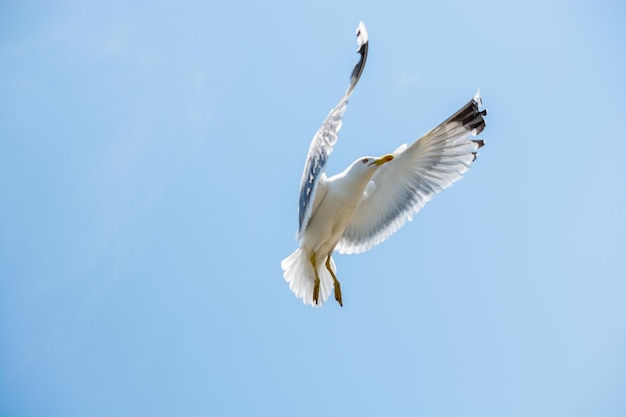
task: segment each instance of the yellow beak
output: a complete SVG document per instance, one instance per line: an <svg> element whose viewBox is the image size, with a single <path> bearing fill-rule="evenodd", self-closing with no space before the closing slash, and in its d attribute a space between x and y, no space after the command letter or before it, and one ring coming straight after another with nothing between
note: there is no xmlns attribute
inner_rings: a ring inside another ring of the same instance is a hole
<svg viewBox="0 0 626 417"><path fill-rule="evenodd" d="M394 156L391 154L387 154L378 158L368 165L370 165L370 166L374 164L378 166L379 166L394 159Z"/></svg>

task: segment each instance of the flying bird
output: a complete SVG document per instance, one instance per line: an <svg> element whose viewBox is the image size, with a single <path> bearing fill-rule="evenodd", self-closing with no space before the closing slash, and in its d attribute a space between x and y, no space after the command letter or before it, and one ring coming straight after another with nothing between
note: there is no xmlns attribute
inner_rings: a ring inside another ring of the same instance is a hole
<svg viewBox="0 0 626 417"><path fill-rule="evenodd" d="M299 204L299 226L296 238L301 244L292 254L281 262L284 277L292 291L306 304L321 306L334 290L335 300L343 307L341 289L332 255L334 251L344 254L354 254L363 252L386 240L409 220L436 194L461 178L476 158L476 152L485 142L474 138L484 130L487 111L478 109L482 104L479 90L470 101L453 115L410 145L401 145L392 153L377 157L365 156L358 158L341 173L327 178L325 170L330 155L336 142L348 101L363 72L368 52L368 36L365 26L361 21L356 31L359 59L352 72L349 86L336 107L332 109L315 135L310 145L301 181Z"/></svg>

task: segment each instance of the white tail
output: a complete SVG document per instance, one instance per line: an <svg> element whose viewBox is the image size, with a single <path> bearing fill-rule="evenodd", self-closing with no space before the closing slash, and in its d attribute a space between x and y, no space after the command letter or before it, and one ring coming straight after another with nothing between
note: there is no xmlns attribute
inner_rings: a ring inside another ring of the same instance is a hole
<svg viewBox="0 0 626 417"><path fill-rule="evenodd" d="M297 298L302 299L304 304L309 304L315 307L322 306L333 290L334 285L332 277L325 266L325 259L318 260L317 264L320 281L320 291L318 304L313 303L313 293L315 278L314 269L306 252L300 247L281 262L281 266L284 272L283 275L285 279L289 284L289 288L293 291ZM336 268L334 262L331 257L330 265L333 271L336 275Z"/></svg>

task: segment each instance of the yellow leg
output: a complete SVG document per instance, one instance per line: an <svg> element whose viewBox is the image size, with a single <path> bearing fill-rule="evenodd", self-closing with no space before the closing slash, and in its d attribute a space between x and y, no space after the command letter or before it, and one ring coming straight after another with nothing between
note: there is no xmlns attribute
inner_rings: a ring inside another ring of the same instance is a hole
<svg viewBox="0 0 626 417"><path fill-rule="evenodd" d="M310 261L313 267L315 273L315 277L313 293L313 301L315 304L319 304L320 279L319 278L318 274L316 261L315 256L315 254L311 254Z"/></svg>
<svg viewBox="0 0 626 417"><path fill-rule="evenodd" d="M330 264L331 257L329 256L328 256L325 264L327 269L330 273L334 281L334 292L336 301L341 305L339 306L343 306L342 301L342 297L340 284L336 277L336 276L333 271Z"/></svg>

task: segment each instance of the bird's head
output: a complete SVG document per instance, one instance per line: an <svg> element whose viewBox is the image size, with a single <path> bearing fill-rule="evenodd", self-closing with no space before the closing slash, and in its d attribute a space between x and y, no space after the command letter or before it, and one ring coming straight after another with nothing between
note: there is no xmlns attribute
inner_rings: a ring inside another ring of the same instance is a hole
<svg viewBox="0 0 626 417"><path fill-rule="evenodd" d="M368 167L374 165L378 167L384 164L385 163L390 161L394 159L394 155L392 154L388 154L375 159L367 163Z"/></svg>
<svg viewBox="0 0 626 417"><path fill-rule="evenodd" d="M362 157L358 159L349 167L349 171L357 175L363 175L369 177L379 168L384 164L394 159L394 155L389 154L379 157Z"/></svg>
<svg viewBox="0 0 626 417"><path fill-rule="evenodd" d="M394 155L389 154L379 157L362 157L356 160L341 173L334 176L328 179L329 183L339 184L344 187L342 193L346 194L351 193L357 195L357 201L361 199L363 193L369 181L380 167L394 159Z"/></svg>

